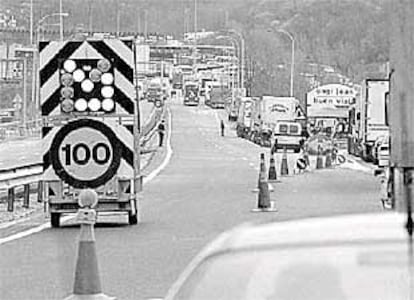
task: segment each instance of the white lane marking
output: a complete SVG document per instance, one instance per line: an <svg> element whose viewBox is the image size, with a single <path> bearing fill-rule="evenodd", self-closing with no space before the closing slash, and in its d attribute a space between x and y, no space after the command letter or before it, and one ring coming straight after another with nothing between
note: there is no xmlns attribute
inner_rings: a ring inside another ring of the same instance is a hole
<svg viewBox="0 0 414 300"><path fill-rule="evenodd" d="M51 227L50 223L48 222L41 225L22 232L3 238L0 239L0 245L4 244L8 242L12 241L28 236L32 234L37 233ZM65 216L67 217L63 217L61 220L63 223L68 221L69 220L75 218L72 216Z"/></svg>
<svg viewBox="0 0 414 300"><path fill-rule="evenodd" d="M167 166L171 158L172 154L171 140L172 122L171 113L169 108L168 110L169 115L168 122L168 127L169 129L167 139L167 154L161 165L153 171L146 177L143 179L143 183L146 184L150 182L160 172ZM40 232L51 227L50 223L48 222L43 224L25 231L0 239L0 245L16 240L20 239L27 236ZM62 223L66 222L74 218L74 216L66 216L61 219Z"/></svg>
<svg viewBox="0 0 414 300"><path fill-rule="evenodd" d="M214 111L214 115L216 119L217 123L221 123L219 122L221 121L218 115L218 112L216 111Z"/></svg>
<svg viewBox="0 0 414 300"><path fill-rule="evenodd" d="M171 142L172 122L171 112L169 108L168 109L168 114L169 116L168 121L168 125L169 131L168 129L167 144L167 152L166 156L160 166L159 166L147 176L146 176L143 180L144 185L148 183L149 182L161 172L168 164L171 158L173 151L172 152Z"/></svg>

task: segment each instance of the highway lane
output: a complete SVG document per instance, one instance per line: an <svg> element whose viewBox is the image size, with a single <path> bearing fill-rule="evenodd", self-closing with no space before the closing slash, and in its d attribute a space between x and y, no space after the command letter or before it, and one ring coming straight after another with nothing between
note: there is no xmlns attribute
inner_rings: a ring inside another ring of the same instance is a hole
<svg viewBox="0 0 414 300"><path fill-rule="evenodd" d="M0 143L0 170L5 169L31 164L42 163L42 140L38 138L27 138L29 139L6 141ZM153 108L153 104L146 101L140 101L141 115L141 120L145 122L149 116Z"/></svg>
<svg viewBox="0 0 414 300"><path fill-rule="evenodd" d="M259 155L264 149L232 135L223 137L219 136L219 124L216 111L201 107L185 107L174 103L171 107L173 123L171 144L173 151L170 163L157 177L144 187L142 206L142 223L137 226L126 226L126 217L110 216L101 219L96 229L97 247L104 292L120 299L145 299L164 295L165 291L183 268L201 247L220 232L243 222L250 221L282 220L310 216L372 211L381 210L377 194L378 185L374 177L363 172L339 168L310 172L305 174L283 178L281 183L274 184L274 191L270 197L275 200L279 211L275 213L251 213L257 202L257 196L250 191L257 185L259 161ZM0 290L4 299L62 299L71 293L76 252L76 244L79 228L70 224L58 229L47 229L41 232L0 246ZM295 155L289 153L289 160L292 165L295 160Z"/></svg>

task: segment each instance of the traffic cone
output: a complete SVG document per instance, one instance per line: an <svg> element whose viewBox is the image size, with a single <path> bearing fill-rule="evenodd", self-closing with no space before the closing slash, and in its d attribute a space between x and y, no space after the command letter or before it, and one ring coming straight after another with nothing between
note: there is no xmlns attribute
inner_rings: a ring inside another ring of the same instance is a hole
<svg viewBox="0 0 414 300"><path fill-rule="evenodd" d="M304 150L303 157L305 161L306 165L306 167L309 167L310 166L310 162L308 150L306 147Z"/></svg>
<svg viewBox="0 0 414 300"><path fill-rule="evenodd" d="M281 165L281 176L285 176L289 175L288 165L287 154L287 150L285 146L284 149Z"/></svg>
<svg viewBox="0 0 414 300"><path fill-rule="evenodd" d="M322 169L323 167L323 159L322 157L320 148L318 148L318 151L316 165L316 169Z"/></svg>
<svg viewBox="0 0 414 300"><path fill-rule="evenodd" d="M270 159L269 169L268 176L268 181L271 182L277 182L277 174L275 164L274 154L272 152Z"/></svg>
<svg viewBox="0 0 414 300"><path fill-rule="evenodd" d="M88 189L82 191L79 196L79 206L82 208L78 210L78 213L76 219L81 225L76 266L75 275L73 294L64 299L67 300L114 300L114 297L110 297L102 293L100 278L99 274L95 243L94 228L96 217L96 211L92 209L97 203L97 194L94 190Z"/></svg>
<svg viewBox="0 0 414 300"><path fill-rule="evenodd" d="M330 151L327 151L326 156L325 163L325 167L327 168L331 168L332 166L332 160Z"/></svg>
<svg viewBox="0 0 414 300"><path fill-rule="evenodd" d="M260 158L260 167L258 183L258 201L257 208L256 208L251 211L256 212L267 212L276 211L276 209L273 201L270 201L270 196L269 185L266 178L266 173L265 158L264 153L261 153Z"/></svg>

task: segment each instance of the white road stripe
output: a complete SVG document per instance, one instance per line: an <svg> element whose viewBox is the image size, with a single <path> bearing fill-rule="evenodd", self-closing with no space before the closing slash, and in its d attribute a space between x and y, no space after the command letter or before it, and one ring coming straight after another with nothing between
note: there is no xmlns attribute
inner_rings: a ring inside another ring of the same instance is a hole
<svg viewBox="0 0 414 300"><path fill-rule="evenodd" d="M44 230L51 227L50 223L48 222L49 223L45 223L39 226L10 236L3 238L0 239L0 245L25 237ZM75 218L72 216L66 216L65 218L64 216L61 220L62 223L66 222L69 220Z"/></svg>
<svg viewBox="0 0 414 300"><path fill-rule="evenodd" d="M171 145L171 141L172 123L172 119L170 109L168 109L168 114L169 116L168 121L168 125L169 131L168 129L167 144L167 153L165 158L159 167L157 168L147 176L143 179L143 183L146 184L148 183L160 173L168 164L171 158L173 151Z"/></svg>

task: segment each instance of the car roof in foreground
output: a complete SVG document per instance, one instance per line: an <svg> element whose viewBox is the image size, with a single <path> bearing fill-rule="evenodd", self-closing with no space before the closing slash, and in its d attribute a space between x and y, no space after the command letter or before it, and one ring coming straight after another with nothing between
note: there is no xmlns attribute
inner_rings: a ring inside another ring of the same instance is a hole
<svg viewBox="0 0 414 300"><path fill-rule="evenodd" d="M369 245L392 244L396 243L401 244L407 241L408 234L405 226L407 219L407 215L403 213L388 212L374 214L346 215L313 218L257 224L251 223L243 224L221 234L201 251L184 270L168 292L166 299L172 299L185 280L200 263L218 254L242 251L279 248L300 248L304 251L310 247L324 247L329 246L338 247L357 245L361 243Z"/></svg>
<svg viewBox="0 0 414 300"><path fill-rule="evenodd" d="M209 250L214 251L266 246L292 244L323 244L335 242L382 241L391 240L407 240L407 234L405 227L407 218L406 214L393 212L385 212L383 213L352 215L344 215L328 217L313 218L258 224L247 223L224 233L216 241Z"/></svg>

